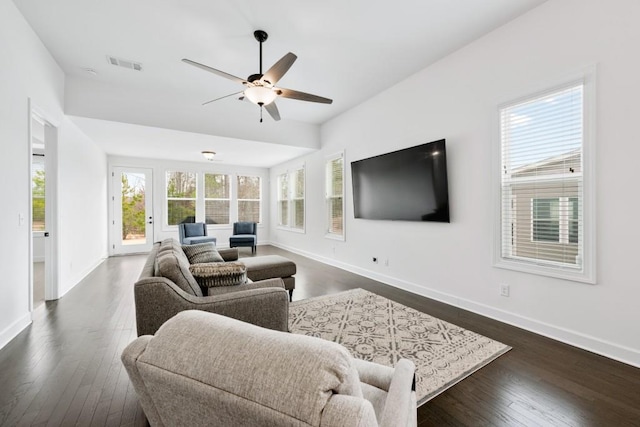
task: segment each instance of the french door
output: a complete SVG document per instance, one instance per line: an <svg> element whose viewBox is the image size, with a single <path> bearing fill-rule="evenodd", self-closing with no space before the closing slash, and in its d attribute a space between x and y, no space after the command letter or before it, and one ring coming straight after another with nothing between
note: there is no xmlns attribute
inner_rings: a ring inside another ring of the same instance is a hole
<svg viewBox="0 0 640 427"><path fill-rule="evenodd" d="M142 168L114 167L112 171L113 207L112 251L113 255L147 252L151 250L153 242L153 231L152 174L152 170Z"/></svg>

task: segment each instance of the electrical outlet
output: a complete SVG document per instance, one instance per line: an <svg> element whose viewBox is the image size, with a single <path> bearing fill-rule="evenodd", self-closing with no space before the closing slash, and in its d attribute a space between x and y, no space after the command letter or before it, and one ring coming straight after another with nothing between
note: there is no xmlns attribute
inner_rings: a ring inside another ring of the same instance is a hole
<svg viewBox="0 0 640 427"><path fill-rule="evenodd" d="M389 265L389 259L387 258L386 259L385 257L384 264L387 268Z"/></svg>
<svg viewBox="0 0 640 427"><path fill-rule="evenodd" d="M501 284L500 287L500 295L504 297L509 297L510 295L510 286L507 284Z"/></svg>

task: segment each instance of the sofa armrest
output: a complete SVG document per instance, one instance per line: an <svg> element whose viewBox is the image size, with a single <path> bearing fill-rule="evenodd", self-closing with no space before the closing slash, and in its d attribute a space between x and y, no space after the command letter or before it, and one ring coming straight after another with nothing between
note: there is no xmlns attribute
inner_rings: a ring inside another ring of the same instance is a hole
<svg viewBox="0 0 640 427"><path fill-rule="evenodd" d="M283 331L288 331L288 310L289 300L287 291L283 288L273 287L245 290L219 295L204 297L197 297L184 292L168 279L161 277L140 279L134 286L134 293L136 309L137 332L138 336L154 334L165 321L182 311L194 309L216 313L254 324L266 328Z"/></svg>
<svg viewBox="0 0 640 427"><path fill-rule="evenodd" d="M384 410L379 423L380 427L403 426L417 426L417 412L415 386L415 365L409 359L401 359L396 364L393 377L389 386Z"/></svg>

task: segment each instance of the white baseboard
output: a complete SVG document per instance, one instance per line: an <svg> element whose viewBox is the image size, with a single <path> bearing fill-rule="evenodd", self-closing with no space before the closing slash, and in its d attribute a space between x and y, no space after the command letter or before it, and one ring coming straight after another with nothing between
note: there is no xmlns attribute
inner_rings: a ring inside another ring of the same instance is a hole
<svg viewBox="0 0 640 427"><path fill-rule="evenodd" d="M1 332L0 333L0 350L5 346L14 338L28 326L32 323L31 313L27 313L15 321Z"/></svg>
<svg viewBox="0 0 640 427"><path fill-rule="evenodd" d="M432 299L479 314L510 325L524 329L529 331L615 360L640 368L640 351L595 337L513 313L435 290L410 282L319 255L275 242L271 242L272 245L338 268L393 286L418 295Z"/></svg>

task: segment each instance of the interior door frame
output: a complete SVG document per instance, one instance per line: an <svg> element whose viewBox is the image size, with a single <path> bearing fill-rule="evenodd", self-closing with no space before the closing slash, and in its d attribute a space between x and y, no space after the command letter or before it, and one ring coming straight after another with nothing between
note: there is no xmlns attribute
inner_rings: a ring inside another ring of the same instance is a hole
<svg viewBox="0 0 640 427"><path fill-rule="evenodd" d="M110 234L109 255L114 256L149 252L153 245L155 233L155 216L153 212L153 169L149 167L125 166L120 166L112 165L110 172L110 201L111 205L110 214L110 226L111 230ZM119 183L116 181L116 177L120 177L122 172L144 173L146 177L145 182L145 224L145 233L147 237L147 241L145 245L139 245L131 246L130 250L122 250L121 239L121 212L119 212L121 205L119 197L121 197L121 191L118 187Z"/></svg>

